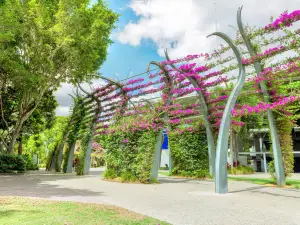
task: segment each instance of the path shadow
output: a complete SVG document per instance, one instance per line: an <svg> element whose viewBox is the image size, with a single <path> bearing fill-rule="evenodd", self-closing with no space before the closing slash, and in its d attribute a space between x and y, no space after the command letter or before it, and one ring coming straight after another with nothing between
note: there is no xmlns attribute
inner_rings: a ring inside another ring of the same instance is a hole
<svg viewBox="0 0 300 225"><path fill-rule="evenodd" d="M211 185L210 183L214 182L212 181L214 180L208 180L194 179L184 178L168 177L159 177L158 179L159 183L163 184L166 183L200 183L205 185L205 182L209 182L208 183L207 185Z"/></svg>
<svg viewBox="0 0 300 225"><path fill-rule="evenodd" d="M284 197L289 198L300 199L300 197L296 196L287 195L276 193L267 192L263 191L265 192L257 191L251 191L254 193L264 194L278 197Z"/></svg>
<svg viewBox="0 0 300 225"><path fill-rule="evenodd" d="M256 187L251 187L239 190L231 191L227 192L229 193L233 193L246 192L253 192L253 190L257 190L267 188L263 186L258 186Z"/></svg>
<svg viewBox="0 0 300 225"><path fill-rule="evenodd" d="M35 197L43 198L60 197L71 197L77 196L81 197L90 196L104 196L104 192L92 191L88 189L78 188L75 186L81 183L77 181L80 179L85 183L85 179L89 179L90 176L77 176L74 174L53 174L45 172L40 173L32 173L21 175L14 175L10 176L6 175L4 176L0 176L0 196L12 196ZM68 180L74 180L74 186L72 183L68 184L68 188L63 187L58 183L63 180L63 181ZM94 173L99 172L100 171L95 171Z"/></svg>

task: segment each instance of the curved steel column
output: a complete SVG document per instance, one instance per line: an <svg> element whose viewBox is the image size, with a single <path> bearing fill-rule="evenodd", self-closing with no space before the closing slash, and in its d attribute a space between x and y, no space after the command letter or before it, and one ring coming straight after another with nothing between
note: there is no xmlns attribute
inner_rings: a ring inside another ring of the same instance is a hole
<svg viewBox="0 0 300 225"><path fill-rule="evenodd" d="M225 34L220 32L216 32L208 36L214 35L218 36L227 42L233 51L237 59L239 68L239 72L238 79L230 95L226 104L222 118L220 127L218 137L216 152L216 164L215 185L215 189L216 193L223 194L228 192L227 168L227 161L228 145L229 133L231 121L231 111L234 107L238 96L244 84L246 75L245 72L245 67L242 63L242 59L240 51L238 49L234 44L232 40Z"/></svg>
<svg viewBox="0 0 300 225"><path fill-rule="evenodd" d="M277 186L283 186L286 184L283 163L282 154L280 146L279 138L277 129L273 113L269 108L267 111L269 127L270 129L270 134L272 142L272 146L274 157L274 163L275 167L276 179ZM242 8L241 6L238 10L237 15L237 22L239 30L244 41L246 45L251 57L255 56L256 54L251 43L246 34L242 23L241 14ZM262 81L259 83L261 89L263 93L263 98L265 103L269 103L270 101L269 93L268 93L266 84ZM254 62L254 65L257 76L259 76L262 71L261 67L259 62Z"/></svg>
<svg viewBox="0 0 300 225"><path fill-rule="evenodd" d="M159 167L160 167L161 155L161 149L164 135L163 134L162 129L157 136L155 151L153 163L151 171L150 178L153 181L157 179ZM165 84L172 88L173 84L172 80L164 66L159 63L159 62L152 61L148 64L147 69L148 74L150 70L150 65L152 64L156 66L162 70L165 77ZM166 94L168 95L165 105L165 106L169 107L172 103L172 94L170 94L171 89L168 89ZM168 144L169 152L169 173L173 172L172 171L172 164L171 149L169 145ZM168 123L167 127L169 131L170 130L168 113L164 113L164 120Z"/></svg>
<svg viewBox="0 0 300 225"><path fill-rule="evenodd" d="M196 91L199 97L200 103L200 110L203 117L205 129L206 129L206 134L208 147L209 163L209 167L210 175L213 176L215 175L215 159L216 155L215 154L215 150L214 135L213 133L211 124L208 118L208 109L207 107L205 98L201 90ZM195 88L201 88L197 81L194 77L187 77L187 78L194 87ZM165 56L168 62L170 59L168 55L167 50L165 50ZM169 65L175 70L181 73L183 71L179 71L173 64Z"/></svg>
<svg viewBox="0 0 300 225"><path fill-rule="evenodd" d="M91 128L90 136L87 148L85 154L83 170L83 175L87 175L88 174L90 169L90 165L92 149L92 145L97 124L98 117L101 112L101 104L99 99L95 96L95 92L90 93L84 90L78 82L78 86L87 96L92 98L92 100L96 102L96 108L95 112L94 117L91 122Z"/></svg>

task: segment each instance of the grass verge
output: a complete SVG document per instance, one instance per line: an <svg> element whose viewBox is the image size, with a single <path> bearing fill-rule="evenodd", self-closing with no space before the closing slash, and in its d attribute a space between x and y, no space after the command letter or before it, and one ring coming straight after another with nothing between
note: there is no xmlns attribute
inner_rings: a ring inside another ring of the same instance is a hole
<svg viewBox="0 0 300 225"><path fill-rule="evenodd" d="M169 172L167 171L159 171L158 173L162 175L169 176L170 176Z"/></svg>
<svg viewBox="0 0 300 225"><path fill-rule="evenodd" d="M48 200L32 199L20 197L0 197L0 224L3 225L21 225L19 224L34 225L40 224L47 225L103 225L158 225L156 224L165 225L169 225L168 223L160 221L156 219L132 212L115 206L69 202L52 201Z"/></svg>
<svg viewBox="0 0 300 225"><path fill-rule="evenodd" d="M271 178L252 178L242 177L238 177L228 176L229 180L239 181L243 181L250 182L255 184L266 185L276 185L276 182ZM287 186L285 187L291 188L300 189L300 180L287 179L286 182Z"/></svg>

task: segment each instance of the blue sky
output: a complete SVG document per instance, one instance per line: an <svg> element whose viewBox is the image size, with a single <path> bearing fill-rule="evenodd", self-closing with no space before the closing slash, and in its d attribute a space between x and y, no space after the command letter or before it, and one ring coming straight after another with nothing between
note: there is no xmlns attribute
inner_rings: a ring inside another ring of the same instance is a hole
<svg viewBox="0 0 300 225"><path fill-rule="evenodd" d="M151 61L163 61L163 50L167 48L171 59L181 58L189 54L209 53L218 48L220 43L225 43L217 38L207 38L207 35L217 30L225 33L235 40L237 31L231 27L237 27L236 20L236 14L238 7L243 6L243 11L242 15L244 23L247 23L252 26L262 27L269 23L271 15L277 17L284 11L287 10L291 11L299 8L299 0L290 0L286 1L280 0L230 0L228 1L220 0L117 0L104 0L112 10L120 14L119 22L115 25L119 26L113 32L111 36L114 42L108 49L107 59L99 71L105 76L120 80L133 75L145 72L147 64ZM60 106L56 110L56 115L69 115L69 107L72 103L72 99L68 94L72 93L73 86L69 84L64 83L55 95ZM99 80L93 83L96 85L104 81ZM91 0L92 3L98 0Z"/></svg>
<svg viewBox="0 0 300 225"><path fill-rule="evenodd" d="M112 34L114 42L109 48L107 59L106 61L100 69L100 71L104 76L116 78L117 77L113 74L117 74L118 79L123 79L130 75L137 74L146 71L146 67L149 62L154 60L159 61L164 60L157 53L154 44L151 44L151 41L147 42L147 43L140 46L135 47L127 44L121 44L114 36L116 35ZM121 15L117 24L118 28L113 32L115 33L119 31L124 29L125 25L129 23L130 21L134 22L138 21L139 17L128 7L129 0L107 0L108 6L114 11Z"/></svg>

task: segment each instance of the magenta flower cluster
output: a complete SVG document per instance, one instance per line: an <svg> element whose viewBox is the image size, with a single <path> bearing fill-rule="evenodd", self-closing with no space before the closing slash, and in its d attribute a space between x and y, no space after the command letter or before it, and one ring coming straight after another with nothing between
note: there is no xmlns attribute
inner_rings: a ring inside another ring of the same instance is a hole
<svg viewBox="0 0 300 225"><path fill-rule="evenodd" d="M265 112L270 109L270 110L275 109L279 107L282 107L290 103L300 100L300 96L288 96L290 97L285 97L281 99L281 100L277 102L269 103L260 102L258 105L254 106L245 105L243 106L239 109L233 109L232 112L232 116L236 117L254 114Z"/></svg>
<svg viewBox="0 0 300 225"><path fill-rule="evenodd" d="M136 83L140 83L144 81L144 78L140 78L136 79L130 80L129 81L124 84L126 85L135 84Z"/></svg>
<svg viewBox="0 0 300 225"><path fill-rule="evenodd" d="M281 17L278 18L273 22L264 27L265 30L268 31L272 31L276 30L281 29L282 26L288 27L292 25L292 23L296 22L296 21L300 20L300 10L296 10L290 13L289 13L286 11L279 16Z"/></svg>
<svg viewBox="0 0 300 225"><path fill-rule="evenodd" d="M245 65L253 64L254 62L259 61L265 58L272 56L281 52L285 50L286 48L286 47L281 45L281 46L268 49L265 52L261 53L260 53L254 56L247 59L242 59L242 63Z"/></svg>

